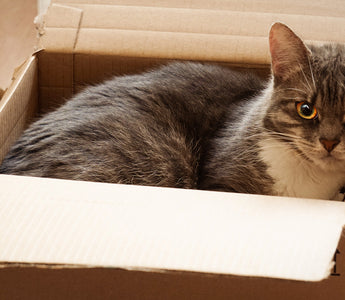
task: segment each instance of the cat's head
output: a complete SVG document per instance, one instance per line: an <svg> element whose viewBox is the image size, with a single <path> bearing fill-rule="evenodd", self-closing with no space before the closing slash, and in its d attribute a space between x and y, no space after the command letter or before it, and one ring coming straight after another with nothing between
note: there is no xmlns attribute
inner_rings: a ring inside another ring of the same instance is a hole
<svg viewBox="0 0 345 300"><path fill-rule="evenodd" d="M290 149L305 159L313 162L321 167L335 169L345 164L345 50L343 45L327 44L329 45L307 47L303 41L288 27L281 23L276 23L270 28L269 41L272 63L273 87L271 101L264 120L264 127L271 133L273 138L277 138L287 143Z"/></svg>

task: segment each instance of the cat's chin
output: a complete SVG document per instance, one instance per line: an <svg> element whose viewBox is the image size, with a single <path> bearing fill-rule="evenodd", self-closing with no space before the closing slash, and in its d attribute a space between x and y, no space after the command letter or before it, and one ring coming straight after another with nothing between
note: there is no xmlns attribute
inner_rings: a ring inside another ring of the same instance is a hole
<svg viewBox="0 0 345 300"><path fill-rule="evenodd" d="M329 153L323 149L318 149L314 154L310 156L308 153L308 150L302 149L304 148L299 148L299 152L303 153L305 158L309 158L306 160L309 161L307 165L311 166L310 163L315 166L325 171L343 171L345 174L345 159L344 155L340 155L340 153L334 153L336 152Z"/></svg>
<svg viewBox="0 0 345 300"><path fill-rule="evenodd" d="M345 163L344 159L341 159L336 156L331 154L326 154L328 155L323 155L322 157L315 160L315 163L324 170L329 171L344 171L345 173L345 169L344 167Z"/></svg>

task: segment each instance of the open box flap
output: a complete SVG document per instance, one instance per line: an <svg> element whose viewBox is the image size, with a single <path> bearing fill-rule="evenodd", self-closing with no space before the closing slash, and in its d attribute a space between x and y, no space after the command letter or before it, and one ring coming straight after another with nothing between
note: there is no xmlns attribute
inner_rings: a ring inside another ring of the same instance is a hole
<svg viewBox="0 0 345 300"><path fill-rule="evenodd" d="M310 281L318 281L328 277L333 268L333 260L345 220L345 204L340 202L270 197L214 192L82 182L1 175L0 180L0 261L5 262L86 265L135 269L159 269L266 277Z"/></svg>
<svg viewBox="0 0 345 300"><path fill-rule="evenodd" d="M264 12L271 12L275 13L279 12L283 12L287 14L300 14L322 16L336 16L343 17L345 14L345 7L342 5L344 0L334 0L330 2L329 0L306 1L294 0L281 1L267 0L248 0L244 1L232 0L220 0L216 1L202 0L132 0L99 0L95 1L85 0L54 0L55 3L59 3L67 5L115 5L138 6L153 7L182 8L200 9L217 10L217 9L233 11Z"/></svg>
<svg viewBox="0 0 345 300"><path fill-rule="evenodd" d="M254 12L246 10L242 7L235 10L222 9L224 1L219 3L211 10L200 7L150 7L143 4L136 6L106 5L82 3L53 4L49 9L45 17L44 33L40 40L40 46L49 52L76 53L93 53L107 55L111 54L120 56L186 59L226 62L237 64L249 64L268 65L270 61L268 53L267 38L270 25L278 20L287 23L305 40L343 42L345 34L345 20L336 16L319 16L317 8L314 15L302 15L297 13L286 13L282 10L267 12ZM203 53L196 58L195 54L199 52Z"/></svg>

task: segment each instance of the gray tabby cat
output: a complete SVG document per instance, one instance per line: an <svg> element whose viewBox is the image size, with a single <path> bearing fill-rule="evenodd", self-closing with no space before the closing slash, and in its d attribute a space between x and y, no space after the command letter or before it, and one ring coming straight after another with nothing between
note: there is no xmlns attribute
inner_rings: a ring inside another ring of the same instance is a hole
<svg viewBox="0 0 345 300"><path fill-rule="evenodd" d="M244 104L242 110L237 111L238 120L228 119L225 128L220 131L212 146L202 180L201 188L251 193L326 199L341 199L339 191L345 182L345 46L331 44L318 47L314 46L309 47L284 24L277 23L272 26L269 37L271 59L272 79L263 93Z"/></svg>
<svg viewBox="0 0 345 300"><path fill-rule="evenodd" d="M0 173L120 183L203 189L327 199L335 199L345 181L345 92L344 87L345 77L344 46L334 45L308 48L287 26L276 22L271 28L269 40L272 62L272 79L266 84L252 74L244 74L216 66L191 63L176 63L139 75L119 77L83 91L56 111L49 114L29 127L8 154L0 168Z"/></svg>

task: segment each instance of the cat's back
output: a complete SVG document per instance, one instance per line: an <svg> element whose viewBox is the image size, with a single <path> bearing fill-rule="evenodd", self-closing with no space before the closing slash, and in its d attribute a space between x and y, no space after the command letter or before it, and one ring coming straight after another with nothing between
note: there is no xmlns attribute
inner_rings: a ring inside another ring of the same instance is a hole
<svg viewBox="0 0 345 300"><path fill-rule="evenodd" d="M220 126L232 103L251 96L262 87L261 82L255 76L245 75L215 66L190 63L174 63L156 70L138 75L117 77L97 86L86 89L57 110L47 115L30 126L10 151L0 168L1 173L109 182L129 183L149 185L195 188L199 173L199 162L204 146L203 142Z"/></svg>

